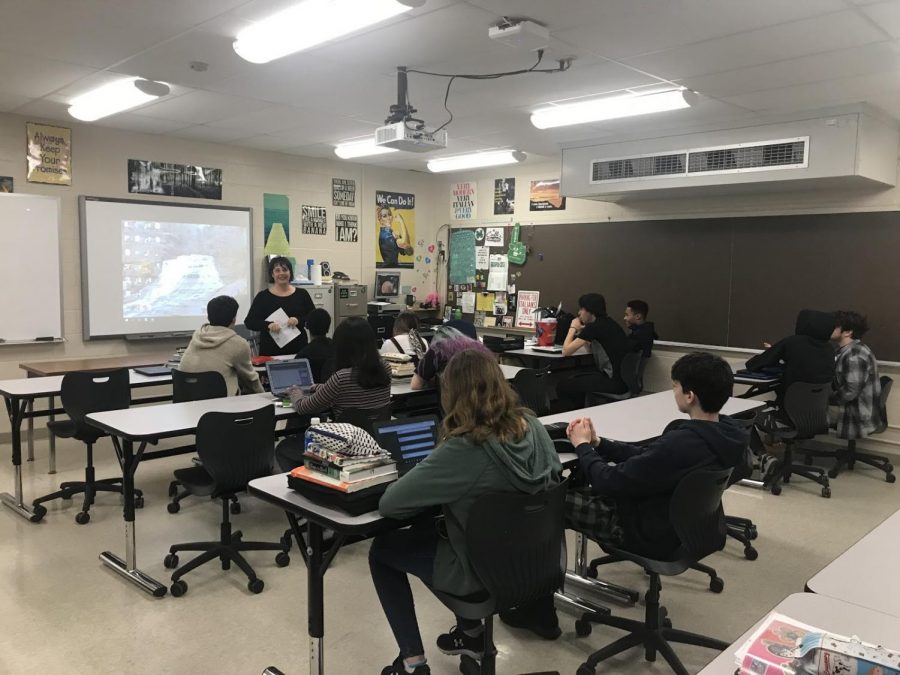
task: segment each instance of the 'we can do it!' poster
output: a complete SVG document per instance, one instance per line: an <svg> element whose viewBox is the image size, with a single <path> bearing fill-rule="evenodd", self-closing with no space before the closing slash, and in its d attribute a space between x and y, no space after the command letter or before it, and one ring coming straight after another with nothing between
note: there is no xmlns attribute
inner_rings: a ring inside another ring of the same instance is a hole
<svg viewBox="0 0 900 675"><path fill-rule="evenodd" d="M415 252L415 198L414 194L376 191L376 248L375 252L376 268L383 269L410 269L414 268Z"/></svg>

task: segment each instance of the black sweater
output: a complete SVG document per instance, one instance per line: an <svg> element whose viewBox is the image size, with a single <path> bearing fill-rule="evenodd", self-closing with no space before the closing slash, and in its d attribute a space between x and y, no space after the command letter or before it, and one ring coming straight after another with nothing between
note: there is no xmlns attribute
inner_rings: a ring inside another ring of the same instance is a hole
<svg viewBox="0 0 900 675"><path fill-rule="evenodd" d="M316 336L296 354L296 359L305 358L309 360L313 378L315 383L324 383L334 373L334 362L335 350L332 339L325 336Z"/></svg>
<svg viewBox="0 0 900 675"><path fill-rule="evenodd" d="M722 416L718 422L687 420L677 420L670 423L661 436L644 447L603 439L596 450L587 442L576 447L582 469L595 493L612 497L616 501L620 524L624 532L624 548L635 553L666 558L678 548L679 540L669 520L669 504L673 491L682 477L692 470L703 467L733 468L745 461L748 438L747 432L727 416Z"/></svg>
<svg viewBox="0 0 900 675"><path fill-rule="evenodd" d="M258 331L260 335L259 348L260 355L273 356L295 354L308 343L306 334L302 327L305 316L315 308L308 292L300 288L295 288L294 294L284 297L276 296L267 289L261 291L255 296L244 322L245 326L251 330ZM279 308L283 309L288 316L296 318L301 328L299 336L283 347L279 348L269 332L267 318Z"/></svg>
<svg viewBox="0 0 900 675"><path fill-rule="evenodd" d="M630 332L627 337L631 352L642 352L644 357L650 357L652 352L654 341L658 339L653 321L644 323L630 327Z"/></svg>

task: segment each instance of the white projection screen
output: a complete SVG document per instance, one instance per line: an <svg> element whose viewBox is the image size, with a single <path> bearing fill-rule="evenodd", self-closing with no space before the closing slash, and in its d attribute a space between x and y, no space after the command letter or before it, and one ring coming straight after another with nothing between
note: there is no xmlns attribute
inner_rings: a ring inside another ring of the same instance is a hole
<svg viewBox="0 0 900 675"><path fill-rule="evenodd" d="M245 208L115 199L81 196L79 200L84 339L117 337L136 338L162 337L189 334L206 321L206 303L217 295L232 295L240 304L239 317L245 314L251 299L251 237L252 209Z"/></svg>

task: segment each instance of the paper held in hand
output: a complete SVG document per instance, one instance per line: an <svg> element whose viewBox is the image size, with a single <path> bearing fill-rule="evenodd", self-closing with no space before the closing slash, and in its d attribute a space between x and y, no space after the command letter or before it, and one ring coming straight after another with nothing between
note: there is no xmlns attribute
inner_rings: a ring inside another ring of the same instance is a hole
<svg viewBox="0 0 900 675"><path fill-rule="evenodd" d="M266 319L267 323L276 323L281 329L277 332L270 332L271 337L279 348L283 347L300 335L300 331L298 327L287 326L289 317L283 309L279 308Z"/></svg>

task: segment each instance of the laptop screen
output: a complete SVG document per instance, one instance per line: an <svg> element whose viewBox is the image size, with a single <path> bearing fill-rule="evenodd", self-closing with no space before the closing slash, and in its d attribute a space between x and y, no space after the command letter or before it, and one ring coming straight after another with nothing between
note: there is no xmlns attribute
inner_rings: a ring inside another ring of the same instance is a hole
<svg viewBox="0 0 900 675"><path fill-rule="evenodd" d="M270 361L266 363L267 372L272 393L279 394L286 392L292 385L305 389L309 388L314 382L309 362L306 358L288 361Z"/></svg>
<svg viewBox="0 0 900 675"><path fill-rule="evenodd" d="M375 424L375 430L380 446L389 451L398 465L398 471L401 475L428 456L434 449L438 442L438 420L434 415L394 420Z"/></svg>

